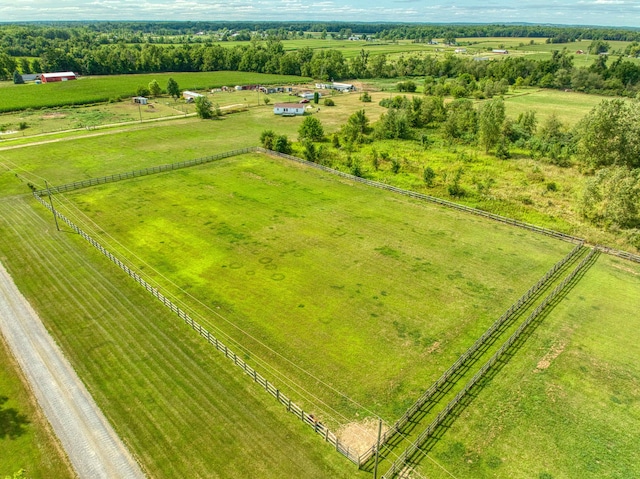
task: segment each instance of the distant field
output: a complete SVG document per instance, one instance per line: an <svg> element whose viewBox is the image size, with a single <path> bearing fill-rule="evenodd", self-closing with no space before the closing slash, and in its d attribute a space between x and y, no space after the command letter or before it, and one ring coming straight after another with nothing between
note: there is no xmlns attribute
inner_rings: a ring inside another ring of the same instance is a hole
<svg viewBox="0 0 640 479"><path fill-rule="evenodd" d="M28 387L24 382L18 365L10 353L4 340L0 334L0 477L10 477L20 469L24 469L27 477L35 479L61 478L71 478L75 477L62 450Z"/></svg>
<svg viewBox="0 0 640 479"><path fill-rule="evenodd" d="M297 383L321 400L310 402L327 424L341 424L365 413L359 406L346 402L324 385L330 385L387 420L393 421L472 341L553 264L571 248L568 244L383 192L260 155L249 155L191 169L69 193L59 206L90 228L105 231L104 240L200 315L200 322L239 343L248 360L265 361L288 379L277 379L301 396ZM313 378L290 366L290 361L312 374ZM492 235L491 247L485 247L486 234Z"/></svg>
<svg viewBox="0 0 640 479"><path fill-rule="evenodd" d="M4 88L0 88L0 112L4 112L34 108L40 108L73 105L78 105L116 100L134 95L139 86L147 87L150 81L157 80L161 87L165 89L169 76L175 80L182 90L195 89L205 89L226 86L232 87L238 84L291 84L304 83L310 79L301 77L243 72L203 72L201 73L163 73L79 78L79 80L38 85L34 84L15 85L9 84Z"/></svg>
<svg viewBox="0 0 640 479"><path fill-rule="evenodd" d="M640 478L640 455L637 432L640 428L640 323L637 312L640 305L640 266L602 255L561 302L546 316L527 342L478 393L428 454L455 477L492 478ZM449 474L428 459L422 458L417 471L424 476L436 479L451 478Z"/></svg>
<svg viewBox="0 0 640 479"><path fill-rule="evenodd" d="M514 119L521 113L531 110L536 112L536 116L541 127L547 118L554 114L567 127L572 127L602 101L610 98L597 95L592 95L576 92L566 92L548 89L528 90L523 89L516 92L512 95L505 96L506 114Z"/></svg>

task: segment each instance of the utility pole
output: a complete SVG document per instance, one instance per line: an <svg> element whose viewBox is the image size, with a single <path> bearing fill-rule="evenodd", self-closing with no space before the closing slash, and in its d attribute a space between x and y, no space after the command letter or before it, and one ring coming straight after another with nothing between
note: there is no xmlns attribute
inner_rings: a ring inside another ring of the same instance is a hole
<svg viewBox="0 0 640 479"><path fill-rule="evenodd" d="M57 231L60 231L59 225L57 219L55 208L52 201L52 195L47 181L45 179L45 185L47 189L50 203L54 219L56 225Z"/></svg>
<svg viewBox="0 0 640 479"><path fill-rule="evenodd" d="M382 423L382 419L379 418L379 422L378 433L376 449L375 461L374 470L374 479L377 479L378 462L379 458L379 451L381 435Z"/></svg>

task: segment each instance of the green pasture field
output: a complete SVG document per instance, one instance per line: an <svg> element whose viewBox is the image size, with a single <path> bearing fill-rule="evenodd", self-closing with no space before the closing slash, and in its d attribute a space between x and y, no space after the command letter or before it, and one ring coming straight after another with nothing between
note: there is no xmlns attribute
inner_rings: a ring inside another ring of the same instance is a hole
<svg viewBox="0 0 640 479"><path fill-rule="evenodd" d="M4 112L34 108L43 108L72 105L78 105L118 100L122 98L134 96L139 86L147 87L154 78L164 90L170 77L176 81L182 90L190 90L206 89L224 86L232 87L238 84L297 84L307 82L308 78L292 76L243 72L224 72L178 73L162 73L92 77L81 78L77 80L37 85L33 83L18 85L7 83L5 88L0 88L0 112Z"/></svg>
<svg viewBox="0 0 640 479"><path fill-rule="evenodd" d="M11 476L22 468L25 472L27 477L35 479L60 478L71 478L75 477L63 451L48 423L37 404L15 360L11 355L2 336L0 334L0 477Z"/></svg>
<svg viewBox="0 0 640 479"><path fill-rule="evenodd" d="M311 479L367 477L281 406L175 316L116 268L105 263L105 259L76 235L56 232L48 212L29 196L0 201L0 258L66 355L102 410L150 478L206 477L242 479L251 477L297 479L302 472ZM53 470L45 465L41 470L28 470L28 477L66 477L63 469ZM26 396L17 406L23 412L29 400Z"/></svg>
<svg viewBox="0 0 640 479"><path fill-rule="evenodd" d="M491 478L632 478L640 476L640 452L637 432L640 428L640 324L638 314L640 303L640 265L607 256L601 256L582 278L541 322L526 342L474 396L472 402L459 414L443 436L428 453L432 460L423 457L416 471L423 476L436 479L451 477L436 462L456 477Z"/></svg>
<svg viewBox="0 0 640 479"><path fill-rule="evenodd" d="M102 240L195 312L201 323L239 345L246 358L271 372L309 408L327 424L340 425L374 413L392 422L514 301L571 248L566 243L352 183L340 181L332 175L262 155L246 155L176 172L69 193L60 199L59 208L100 235ZM497 248L485 247L487 234ZM333 388L357 402L346 402Z"/></svg>
<svg viewBox="0 0 640 479"><path fill-rule="evenodd" d="M530 110L535 111L539 123L539 127L543 125L545 120L554 114L568 128L573 126L604 100L610 100L611 98L598 95L593 95L576 92L569 92L547 89L522 89L504 97L507 115L516 120L519 114Z"/></svg>

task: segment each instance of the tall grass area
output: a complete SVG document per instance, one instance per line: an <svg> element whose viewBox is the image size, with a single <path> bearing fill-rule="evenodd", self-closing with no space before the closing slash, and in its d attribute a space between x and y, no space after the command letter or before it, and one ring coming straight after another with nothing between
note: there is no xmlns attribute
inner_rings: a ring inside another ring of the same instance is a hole
<svg viewBox="0 0 640 479"><path fill-rule="evenodd" d="M24 470L27 477L35 479L59 478L63 479L75 477L64 453L42 412L36 402L15 360L12 356L2 336L0 334L0 477L11 476L19 470Z"/></svg>
<svg viewBox="0 0 640 479"><path fill-rule="evenodd" d="M10 85L5 88L0 88L0 113L31 108L46 108L50 107L87 104L118 100L124 98L134 96L140 86L147 87L152 80L156 80L165 89L169 77L173 78L183 90L195 90L247 84L294 84L307 82L308 78L293 76L244 72L235 72L222 71L216 72L181 73L162 73L88 77L70 81L36 85L35 84Z"/></svg>
<svg viewBox="0 0 640 479"><path fill-rule="evenodd" d="M631 478L640 476L640 452L637 433L640 428L640 341L638 312L640 293L640 266L607 256L601 256L582 278L541 322L524 345L515 353L492 380L486 383L428 454L433 459L456 477L493 478ZM423 457L417 469L422 475L432 478L452 477L431 460Z"/></svg>
<svg viewBox="0 0 640 479"><path fill-rule="evenodd" d="M212 477L244 479L250 477L299 479L302 470L310 478L348 478L361 477L354 467L264 392L254 386L250 380L167 310L85 244L77 235L55 232L44 209L32 199L15 199L0 202L0 259L10 272L74 367L101 409L148 475L155 478ZM48 474L49 469L43 468L44 477L64 477L64 472Z"/></svg>
<svg viewBox="0 0 640 479"><path fill-rule="evenodd" d="M59 199L59 208L92 231L199 316L201 322L237 344L247 356L306 401L306 409L317 408L324 422L336 425L357 418L356 414L377 414L391 422L516 299L571 247L566 243L358 184L340 181L330 174L262 155L247 155L185 170L74 192ZM335 390L341 391L356 403L347 402Z"/></svg>

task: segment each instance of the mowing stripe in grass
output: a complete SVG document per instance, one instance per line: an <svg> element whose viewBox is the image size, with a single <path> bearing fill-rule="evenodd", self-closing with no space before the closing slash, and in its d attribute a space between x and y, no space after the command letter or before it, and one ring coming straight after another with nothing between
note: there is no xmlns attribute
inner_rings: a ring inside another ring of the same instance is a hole
<svg viewBox="0 0 640 479"><path fill-rule="evenodd" d="M243 360L232 350L194 320L183 310L177 306L157 289L147 282L136 272L121 261L59 211L55 210L53 206L42 199L40 195L34 192L34 197L43 205L64 222L101 253L125 272L165 306L178 316L188 325L243 371L270 394L280 403L286 407L288 412L293 414L310 427L326 441L335 446L336 450L342 454L355 464L360 466L360 459L358 454L350 450L350 448L340 443L336 435L325 425L317 421L313 415L306 412Z"/></svg>
<svg viewBox="0 0 640 479"><path fill-rule="evenodd" d="M592 248L588 254L536 308L500 348L482 367L453 399L447 405L420 435L396 460L382 477L384 479L391 479L403 469L408 461L416 454L427 440L458 404L461 400L478 382L485 374L498 360L519 338L527 328L564 289L570 283L582 272L585 266L595 259L600 251L598 248Z"/></svg>
<svg viewBox="0 0 640 479"><path fill-rule="evenodd" d="M375 453L376 448L381 447L400 431L422 407L468 360L472 358L475 352L493 336L499 331L501 326L516 314L521 308L532 300L537 292L545 285L583 248L583 244L578 244L563 258L558 262L524 294L478 338L470 348L457 359L455 363L444 372L417 400L382 436L378 442L372 445L370 449L360 455L360 464L367 462Z"/></svg>

